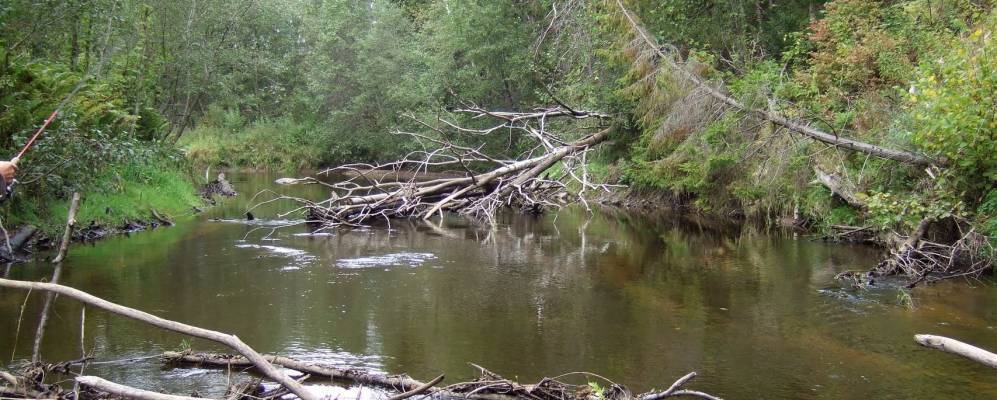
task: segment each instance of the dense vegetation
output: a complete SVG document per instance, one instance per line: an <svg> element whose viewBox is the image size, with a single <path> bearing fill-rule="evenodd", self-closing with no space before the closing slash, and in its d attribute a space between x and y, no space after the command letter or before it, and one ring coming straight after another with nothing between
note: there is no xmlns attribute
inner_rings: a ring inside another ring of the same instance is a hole
<svg viewBox="0 0 997 400"><path fill-rule="evenodd" d="M183 171L173 146L178 144L195 163L281 169L392 159L415 148L409 139L391 132L422 129L415 119L431 120L455 106L471 103L487 108L524 109L560 101L578 108L596 109L618 115L619 127L593 163L604 178L619 180L638 190L670 193L704 211L771 221L799 214L820 230L835 225L872 225L885 230L910 231L923 217L957 215L992 235L997 234L997 160L995 156L997 65L993 36L997 23L992 0L927 1L809 0L778 2L755 1L559 0L350 0L245 2L76 0L45 2L12 1L0 6L2 57L0 144L10 153L84 74L93 74L28 163L48 185L28 185L28 196L64 197L73 190L115 191L106 181L180 179L180 175L151 177L141 171ZM629 31L620 17L619 5L629 8L658 43L667 43L700 76L721 82L740 102L806 121L821 130L887 147L917 152L940 160L938 166L926 169L855 153L808 140L743 112L724 109L666 69L651 71L635 60ZM814 166L837 175L858 190L867 207L851 207L814 180ZM498 149L516 147L515 137L486 143Z"/></svg>

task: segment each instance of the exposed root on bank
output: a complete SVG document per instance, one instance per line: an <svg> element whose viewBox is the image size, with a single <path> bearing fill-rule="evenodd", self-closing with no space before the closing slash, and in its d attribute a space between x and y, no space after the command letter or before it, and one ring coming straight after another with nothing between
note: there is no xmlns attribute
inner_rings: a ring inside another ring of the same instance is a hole
<svg viewBox="0 0 997 400"><path fill-rule="evenodd" d="M968 278L978 278L993 267L996 255L990 239L971 228L964 230L969 225L953 219L952 224L958 231L958 239L948 244L927 240L930 229L941 222L933 219L923 219L914 232L893 249L885 260L881 262L870 272L875 275L902 275L911 279L906 288L912 288L922 283L933 283L941 280L961 277Z"/></svg>
<svg viewBox="0 0 997 400"><path fill-rule="evenodd" d="M450 211L494 224L497 209L511 207L527 212L539 212L546 209L557 209L575 199L588 207L587 193L609 192L611 185L593 182L587 168L587 156L594 146L607 139L610 129L602 122L610 118L606 115L558 106L525 112L490 111L475 107L453 110L455 114L467 116L473 121L493 121L484 128L467 128L441 118L436 125L417 120L430 133L396 132L420 143L424 149L409 154L400 160L382 164L347 164L325 170L320 174L342 176L344 180L327 185L333 192L330 198L317 202L281 196L267 202L285 199L297 200L302 206L280 216L304 211L309 222L317 224L319 229L366 226L370 221L412 217L426 219ZM488 153L486 142L496 135L509 135L509 149L527 149L511 158ZM553 127L572 121L591 120L597 123L574 128L578 130L597 130L573 141L553 131ZM442 169L451 173L426 179L420 178Z"/></svg>

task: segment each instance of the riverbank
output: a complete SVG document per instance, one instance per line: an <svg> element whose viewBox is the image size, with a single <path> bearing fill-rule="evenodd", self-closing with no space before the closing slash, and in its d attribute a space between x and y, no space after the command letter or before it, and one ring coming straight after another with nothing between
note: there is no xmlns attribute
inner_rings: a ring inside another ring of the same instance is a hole
<svg viewBox="0 0 997 400"><path fill-rule="evenodd" d="M942 282L910 293L915 307L899 303L900 286L889 280L865 290L852 289L833 279L838 272L866 268L882 251L861 245L824 243L748 226L729 228L667 214L654 216L594 207L594 216L578 205L554 215L504 214L494 231L448 215L443 221L393 220L389 229L346 230L310 237L305 226L284 227L265 239L271 228L295 222L276 218L289 204L267 204L256 209L254 222L241 218L254 193L270 190L293 197L320 199L326 194L323 185L274 185L279 174L226 172L239 195L171 227L73 248L63 267L60 283L162 317L237 335L259 352L384 374L407 372L423 382L445 373L443 386L479 377L467 362L477 363L500 375L531 383L569 371L589 371L626 384L635 393L662 388L691 370L701 374L692 387L726 398L796 399L811 394L827 398L952 397L984 400L997 394L989 368L918 346L910 338L918 332L949 336L989 349L997 348L993 331L997 318L988 307L997 286ZM225 350L87 307L84 346L99 362L153 356L129 363L88 365L85 373L130 386L220 398L230 381L224 371L164 369L158 355L183 348L214 352ZM30 355L37 319L45 296L34 291L25 307L25 291L4 290L0 292L0 317L14 324L24 307L21 331L0 330L0 354L15 355L15 366ZM81 305L61 296L53 303L41 360L54 362L79 358ZM54 267L41 259L9 269L8 279L40 281L51 277ZM266 320L246 318L247 308ZM236 373L231 382L250 378Z"/></svg>
<svg viewBox="0 0 997 400"><path fill-rule="evenodd" d="M91 241L115 234L132 232L161 225L172 219L193 213L195 208L204 204L194 187L192 178L184 163L173 163L160 160L110 166L91 178L91 183L76 190L82 197L76 217L77 224L73 237L73 241ZM65 226L70 200L53 193L35 190L17 194L3 205L5 218L4 225L12 233L25 226L35 226L38 231L28 246L33 247L32 251L46 249L57 245L58 238Z"/></svg>

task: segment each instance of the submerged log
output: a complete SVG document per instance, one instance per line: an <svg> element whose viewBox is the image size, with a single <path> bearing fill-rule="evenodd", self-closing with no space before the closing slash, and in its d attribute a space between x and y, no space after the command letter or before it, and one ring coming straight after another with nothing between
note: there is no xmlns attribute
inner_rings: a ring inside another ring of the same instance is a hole
<svg viewBox="0 0 997 400"><path fill-rule="evenodd" d="M997 354L988 351L972 345L953 339L941 336L923 334L915 335L915 341L919 344L923 346L940 350L961 356L993 368L997 370Z"/></svg>
<svg viewBox="0 0 997 400"><path fill-rule="evenodd" d="M411 391L420 388L424 383L413 379L405 375L390 375L374 374L355 369L344 369L307 363L291 358L273 355L263 355L262 357L269 363L312 375L314 377L320 377L388 388L401 391ZM162 357L166 361L171 363L220 368L231 368L235 369L256 367L247 357L218 353L193 353L165 352Z"/></svg>
<svg viewBox="0 0 997 400"><path fill-rule="evenodd" d="M535 384L522 384L506 379L479 366L475 366L482 374L478 380L454 384L441 388L432 387L443 379L442 375L427 384L404 375L388 375L371 373L355 369L345 369L308 363L286 357L265 355L265 359L272 363L317 377L321 377L404 392L390 399L399 400L422 393L437 399L514 400L562 400L566 399L587 400L658 400L674 397L689 396L712 400L720 399L707 393L681 388L698 375L693 371L675 382L665 391L647 393L635 396L615 384L611 385L620 390L613 390L600 396L591 392L586 384L581 386L566 384L547 377ZM250 368L255 367L245 357L215 353L167 352L163 354L163 361L178 364L229 369Z"/></svg>

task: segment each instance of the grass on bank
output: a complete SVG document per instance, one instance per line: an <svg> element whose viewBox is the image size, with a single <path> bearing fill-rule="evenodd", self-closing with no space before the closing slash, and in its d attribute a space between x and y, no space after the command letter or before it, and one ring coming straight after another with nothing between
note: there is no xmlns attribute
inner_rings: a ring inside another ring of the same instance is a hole
<svg viewBox="0 0 997 400"><path fill-rule="evenodd" d="M210 121L204 121L196 128L183 137L178 145L185 150L188 158L196 165L206 165L236 167L248 167L271 170L289 171L318 166L322 161L324 147L310 126L295 122L287 117L274 120L261 120L245 125L241 121L214 123Z"/></svg>
<svg viewBox="0 0 997 400"><path fill-rule="evenodd" d="M81 195L81 202L77 217L78 227L86 226L92 222L105 227L119 227L128 221L149 221L152 217L152 210L174 217L187 212L194 206L201 203L187 171L182 167L166 162L137 162L109 166L92 178L94 184L78 189ZM19 193L2 207L7 218L4 222L6 228L26 224L37 226L48 235L60 233L64 227L69 207L69 196L56 198L51 194L40 197Z"/></svg>

